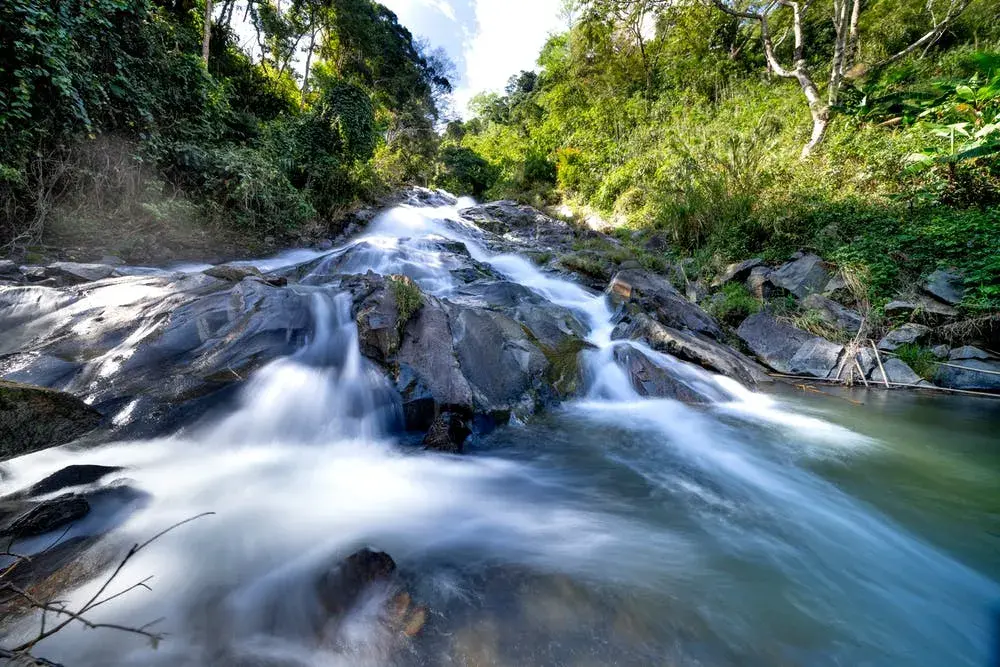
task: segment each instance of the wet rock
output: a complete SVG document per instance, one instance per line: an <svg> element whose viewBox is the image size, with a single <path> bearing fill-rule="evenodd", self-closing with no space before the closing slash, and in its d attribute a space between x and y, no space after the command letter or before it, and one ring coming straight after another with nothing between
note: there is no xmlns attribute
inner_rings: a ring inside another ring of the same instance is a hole
<svg viewBox="0 0 1000 667"><path fill-rule="evenodd" d="M102 417L100 413L71 394L39 387L0 380L0 461L46 448L67 443L94 429L100 424Z"/></svg>
<svg viewBox="0 0 1000 667"><path fill-rule="evenodd" d="M92 484L111 474L125 470L120 467L97 465L70 465L44 478L26 489L21 495L32 497L46 495L67 488Z"/></svg>
<svg viewBox="0 0 1000 667"><path fill-rule="evenodd" d="M762 362L778 372L824 378L828 377L836 367L844 346L831 342L776 319L769 313L765 311L750 316L738 327L737 334Z"/></svg>
<svg viewBox="0 0 1000 667"><path fill-rule="evenodd" d="M11 260L0 260L0 278L20 278L22 275L17 264Z"/></svg>
<svg viewBox="0 0 1000 667"><path fill-rule="evenodd" d="M409 204L415 206L428 206L432 207L451 206L457 203L457 198L442 190L413 186L404 193L405 201Z"/></svg>
<svg viewBox="0 0 1000 667"><path fill-rule="evenodd" d="M923 325L915 323L907 323L889 332L879 341L878 346L880 350L892 352L904 345L917 344L923 343L931 334L931 329Z"/></svg>
<svg viewBox="0 0 1000 667"><path fill-rule="evenodd" d="M769 280L775 285L800 298L804 298L813 293L822 293L830 279L830 272L829 265L818 256L813 254L806 254L801 257L780 267L771 273Z"/></svg>
<svg viewBox="0 0 1000 667"><path fill-rule="evenodd" d="M334 245L333 241L329 239L322 239L315 244L315 249L322 251L328 251L333 249Z"/></svg>
<svg viewBox="0 0 1000 667"><path fill-rule="evenodd" d="M667 327L643 314L638 314L620 323L611 334L614 340L627 339L643 341L653 349L698 365L705 369L734 379L749 387L761 382L770 382L771 378L763 367L741 353L708 337Z"/></svg>
<svg viewBox="0 0 1000 667"><path fill-rule="evenodd" d="M711 284L713 288L720 287L730 282L745 282L753 269L763 264L762 258L754 258L728 265L724 270Z"/></svg>
<svg viewBox="0 0 1000 667"><path fill-rule="evenodd" d="M717 322L705 311L688 301L666 280L652 273L641 270L624 270L616 273L607 289L612 296L644 312L668 327L696 332L717 339L721 337L722 331Z"/></svg>
<svg viewBox="0 0 1000 667"><path fill-rule="evenodd" d="M746 286L752 295L761 300L769 299L781 292L769 279L772 272L772 268L765 266L755 266L751 271L746 280Z"/></svg>
<svg viewBox="0 0 1000 667"><path fill-rule="evenodd" d="M963 346L958 348L951 350L947 357L951 360L958 360L975 359L986 360L991 358L990 354L978 348L971 346Z"/></svg>
<svg viewBox="0 0 1000 667"><path fill-rule="evenodd" d="M669 369L657 364L640 350L624 343L614 349L614 358L626 372L636 393L644 397L669 398L689 403L709 403L711 398L694 390Z"/></svg>
<svg viewBox="0 0 1000 667"><path fill-rule="evenodd" d="M962 359L948 365L938 365L935 372L934 380L937 385L950 388L987 391L995 392L1000 391L1000 361L977 359Z"/></svg>
<svg viewBox="0 0 1000 667"><path fill-rule="evenodd" d="M237 283L248 277L259 277L263 274L257 268L247 265L225 264L221 264L202 271L205 275L231 282Z"/></svg>
<svg viewBox="0 0 1000 667"><path fill-rule="evenodd" d="M824 321L836 328L853 334L857 334L863 322L862 316L855 311L851 310L831 299L819 294L809 294L802 302L802 306L816 311Z"/></svg>
<svg viewBox="0 0 1000 667"><path fill-rule="evenodd" d="M883 360L882 366L885 371L885 375L883 376L882 370L876 365L871 374L870 379L878 383L882 383L884 377L887 377L889 383L912 384L920 384L924 382L921 377L914 372L907 364L898 358L891 357Z"/></svg>
<svg viewBox="0 0 1000 667"><path fill-rule="evenodd" d="M540 250L555 251L562 253L572 251L577 235L568 223L548 216L534 208L511 201L498 201L466 209L460 211L461 216L475 223L483 229L502 238L506 242L513 243L517 249L528 248L536 251Z"/></svg>
<svg viewBox="0 0 1000 667"><path fill-rule="evenodd" d="M941 344L943 345L938 345L931 348L931 352L935 358L943 360L944 359L948 359L950 355L950 349L948 345Z"/></svg>
<svg viewBox="0 0 1000 667"><path fill-rule="evenodd" d="M422 444L426 449L451 453L462 453L464 446L464 442L471 432L467 419L456 413L446 412L441 414L433 421L424 438Z"/></svg>
<svg viewBox="0 0 1000 667"><path fill-rule="evenodd" d="M943 321L956 317L959 312L954 308L924 295L918 295L910 299L899 299L892 301L885 306L884 310L887 315L894 317L906 317L910 318L919 317L935 322Z"/></svg>
<svg viewBox="0 0 1000 667"><path fill-rule="evenodd" d="M15 518L10 524L0 531L0 535L7 538L20 539L44 534L62 527L69 523L79 520L90 512L90 505L83 496L76 494L65 494L55 498L38 503L26 512Z"/></svg>
<svg viewBox="0 0 1000 667"><path fill-rule="evenodd" d="M40 266L32 266L30 265L21 267L21 273L28 282L37 283L50 278L50 275L46 267Z"/></svg>
<svg viewBox="0 0 1000 667"><path fill-rule="evenodd" d="M47 277L52 276L56 277L68 284L75 284L96 281L111 277L114 273L114 267L104 264L88 264L72 262L55 262L46 268Z"/></svg>
<svg viewBox="0 0 1000 667"><path fill-rule="evenodd" d="M921 285L921 289L941 302L954 306L960 304L965 295L964 278L959 272L938 269L927 276L925 282Z"/></svg>
<svg viewBox="0 0 1000 667"><path fill-rule="evenodd" d="M323 574L317 583L317 591L320 602L329 614L337 616L343 615L356 605L364 591L372 585L389 581L396 570L396 564L387 553L364 548L352 554Z"/></svg>
<svg viewBox="0 0 1000 667"><path fill-rule="evenodd" d="M386 364L394 356L400 345L400 332L401 328L400 311L395 289L393 289L390 281L378 278L378 287L374 292L361 302L356 318L359 342L362 354L382 364ZM418 289L409 279L405 279L414 290Z"/></svg>

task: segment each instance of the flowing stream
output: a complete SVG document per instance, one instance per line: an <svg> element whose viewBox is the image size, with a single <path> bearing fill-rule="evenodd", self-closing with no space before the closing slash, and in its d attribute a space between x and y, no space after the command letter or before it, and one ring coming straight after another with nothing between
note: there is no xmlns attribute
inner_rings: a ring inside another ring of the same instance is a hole
<svg viewBox="0 0 1000 667"><path fill-rule="evenodd" d="M454 456L422 451L397 434L398 402L383 375L360 355L348 296L314 289L312 335L296 353L265 366L243 384L236 406L166 438L112 443L88 450L50 449L6 463L9 489L29 484L73 462L125 466L132 486L150 495L140 511L112 508L73 527L84 534L97 522L121 523L104 543L120 550L198 512L216 512L167 534L130 562L120 579L123 585L154 575L151 592L136 590L94 611L92 620L139 625L163 617L157 628L170 636L153 652L141 637L73 626L39 646L39 654L67 665L464 665L589 667L598 665L755 666L977 666L990 664L1000 600L1000 407L997 402L879 393L808 395L787 387L757 393L632 342L611 342L612 314L605 299L563 278L543 273L524 257L489 252L475 226L457 216L458 207L399 207L384 212L359 240L372 250L352 255L347 272L407 273L427 292L446 298L455 288L433 239L460 240L476 259L579 316L589 327L587 396L523 423L511 423L473 441L466 455ZM381 619L380 589L336 625L325 624L315 594L316 572L365 545L391 553L413 601L428 608L426 624L411 638ZM612 354L618 345L634 345L712 402L698 406L638 396ZM300 253L266 261L267 270L315 257ZM79 602L94 591L97 580L65 596ZM13 631L29 634L33 618Z"/></svg>

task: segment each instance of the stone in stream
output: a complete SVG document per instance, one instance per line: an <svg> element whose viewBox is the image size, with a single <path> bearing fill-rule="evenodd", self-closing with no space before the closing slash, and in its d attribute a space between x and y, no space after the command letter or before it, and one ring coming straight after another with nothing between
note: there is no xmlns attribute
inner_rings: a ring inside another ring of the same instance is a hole
<svg viewBox="0 0 1000 667"><path fill-rule="evenodd" d="M806 254L801 257L780 267L772 272L769 277L771 283L800 298L804 298L813 293L822 293L830 279L830 269L828 264L815 254Z"/></svg>
<svg viewBox="0 0 1000 667"><path fill-rule="evenodd" d="M891 352L904 345L922 344L930 335L932 330L929 327L915 323L907 323L889 332L879 341L878 346L879 350Z"/></svg>
<svg viewBox="0 0 1000 667"><path fill-rule="evenodd" d="M426 449L451 453L461 453L464 448L464 442L471 432L466 418L454 412L443 412L434 419L423 440L423 445Z"/></svg>
<svg viewBox="0 0 1000 667"><path fill-rule="evenodd" d="M733 378L747 386L752 387L758 383L772 381L766 370L754 361L730 347L705 336L666 327L644 314L640 313L628 317L617 325L612 334L612 339L616 340L627 339L643 341L653 349L698 365L707 370Z"/></svg>
<svg viewBox="0 0 1000 667"><path fill-rule="evenodd" d="M203 271L204 274L212 277L231 282L237 283L248 277L259 277L262 275L260 270L255 267L249 265L227 264L221 264L210 268Z"/></svg>
<svg viewBox="0 0 1000 667"><path fill-rule="evenodd" d="M124 470L124 468L112 466L79 464L68 466L46 477L24 490L20 495L32 497L44 495L67 488L92 484L111 474Z"/></svg>
<svg viewBox="0 0 1000 667"><path fill-rule="evenodd" d="M706 312L686 299L664 278L645 270L622 270L615 274L606 291L629 306L631 310L638 310L644 312L666 326L683 330L688 330L717 339L722 337L722 330L716 321Z"/></svg>
<svg viewBox="0 0 1000 667"><path fill-rule="evenodd" d="M781 373L826 378L836 369L843 347L778 320L770 312L763 311L747 317L737 330L737 334L763 363Z"/></svg>
<svg viewBox="0 0 1000 667"><path fill-rule="evenodd" d="M669 398L688 403L710 403L713 397L698 392L686 384L671 370L661 367L640 350L624 343L614 348L614 358L626 372L634 389L639 396L654 398Z"/></svg>
<svg viewBox="0 0 1000 667"><path fill-rule="evenodd" d="M957 389L987 391L996 392L1000 391L1000 361L977 359L964 359L937 366L934 378L935 383L940 386Z"/></svg>
<svg viewBox="0 0 1000 667"><path fill-rule="evenodd" d="M47 276L56 277L66 284L73 284L97 281L111 277L115 270L113 266L102 264L90 264L71 262L56 262L46 267Z"/></svg>
<svg viewBox="0 0 1000 667"><path fill-rule="evenodd" d="M0 380L0 460L4 460L50 447L65 444L97 428L102 419L101 413L69 393L45 388Z"/></svg>
<svg viewBox="0 0 1000 667"><path fill-rule="evenodd" d="M58 529L87 515L90 511L90 504L82 495L69 493L36 504L16 518L0 531L0 537L18 539L40 535Z"/></svg>
<svg viewBox="0 0 1000 667"><path fill-rule="evenodd" d="M854 310L849 309L837 302L820 294L813 293L803 299L802 305L816 312L825 322L838 329L853 334L857 334L863 322L862 316Z"/></svg>
<svg viewBox="0 0 1000 667"><path fill-rule="evenodd" d="M870 379L877 383L883 383L885 377L889 383L894 383L918 385L923 386L930 386L930 383L926 382L909 367L906 363L899 359L894 357L884 358L882 366L885 371L884 376L882 370L877 366L872 370Z"/></svg>
<svg viewBox="0 0 1000 667"><path fill-rule="evenodd" d="M319 599L328 614L340 617L354 607L369 586L390 581L396 570L396 564L387 553L370 549L366 547L350 555L324 573L317 583L317 591Z"/></svg>
<svg viewBox="0 0 1000 667"><path fill-rule="evenodd" d="M949 271L939 269L928 275L921 288L925 292L941 302L954 306L960 304L965 295L964 278L959 272Z"/></svg>

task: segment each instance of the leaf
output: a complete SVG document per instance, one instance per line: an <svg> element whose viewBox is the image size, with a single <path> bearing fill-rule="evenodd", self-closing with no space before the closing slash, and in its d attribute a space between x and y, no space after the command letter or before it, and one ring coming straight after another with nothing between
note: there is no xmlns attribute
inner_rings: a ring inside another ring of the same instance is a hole
<svg viewBox="0 0 1000 667"><path fill-rule="evenodd" d="M970 86L966 85L958 85L955 90L956 95L961 99L968 101L974 101L976 98L975 94L973 90Z"/></svg>

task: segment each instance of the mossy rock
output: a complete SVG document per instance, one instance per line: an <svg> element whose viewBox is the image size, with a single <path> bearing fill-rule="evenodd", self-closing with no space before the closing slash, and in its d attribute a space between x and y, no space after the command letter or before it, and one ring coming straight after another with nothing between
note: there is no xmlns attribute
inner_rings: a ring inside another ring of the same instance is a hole
<svg viewBox="0 0 1000 667"><path fill-rule="evenodd" d="M0 461L69 442L96 428L103 418L100 413L73 395L51 389L0 380Z"/></svg>

